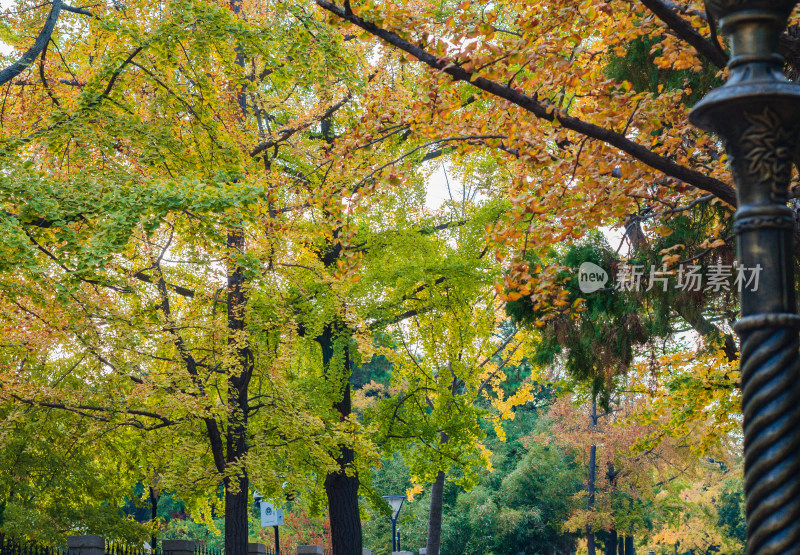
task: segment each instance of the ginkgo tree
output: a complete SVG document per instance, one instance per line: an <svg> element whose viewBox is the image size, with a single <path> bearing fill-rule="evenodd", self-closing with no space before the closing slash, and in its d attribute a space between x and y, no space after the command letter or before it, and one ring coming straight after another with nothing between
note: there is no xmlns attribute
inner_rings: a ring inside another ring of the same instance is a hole
<svg viewBox="0 0 800 555"><path fill-rule="evenodd" d="M122 506L138 478L138 469L141 459L131 445L136 439L134 434L124 433L110 434L108 427L89 418L55 409L33 410L29 407L4 403L0 408L0 443L3 447L0 456L0 523L3 533L12 538L27 537L35 530L35 539L43 543L62 544L59 531L82 527L87 533L102 534L142 542L149 536L149 529L122 515ZM105 499L105 504L96 503L96 499Z"/></svg>
<svg viewBox="0 0 800 555"><path fill-rule="evenodd" d="M554 246L571 242L603 226L625 226L626 236L637 253L668 273L699 260L705 265L730 263L731 217L736 201L720 143L687 123L687 108L720 80L727 57L699 1L680 7L661 1L611 3L605 2L492 3L468 2L332 2L317 0L317 4L342 21L345 31L374 37L429 69L427 86L419 91L416 109L406 116L408 121L420 121L431 138L478 132L492 138L473 146L491 152L516 175L513 193L516 210L490 231L497 242L517 246L498 291L512 302L525 298L537 312L537 324L548 327L557 340L586 327L568 325L572 316L578 321L586 307L578 295L570 297L565 280L554 270L556 263L540 269L531 259L543 260ZM710 303L705 292L695 295L662 296L648 309L663 338L671 335L683 319L704 339L700 352L712 367L720 362L712 393L699 396L691 411L669 412L682 419L692 412L694 424L719 407L722 422L731 422L730 408L735 404L735 377L726 370L738 354L726 320L732 320L736 303ZM634 306L610 316L619 318L598 352L585 351L589 359L612 353L615 341L628 336L623 359L609 361L608 370L629 368L634 359L633 345L643 347L654 330L634 329L642 320ZM793 35L785 35L781 46L791 73L797 65ZM688 348L679 356L685 365L679 375L690 375L696 354ZM609 381L615 372L596 373L597 367L575 367L584 375ZM593 339L578 335L567 339L590 346ZM643 244L661 245L644 253ZM675 234L671 245L661 240ZM721 432L711 427L708 437Z"/></svg>
<svg viewBox="0 0 800 555"><path fill-rule="evenodd" d="M4 319L20 333L4 370L4 401L40 409L72 411L112 427L124 425L158 437L156 457L170 461L159 473L161 486L176 489L201 512L216 501L216 485L223 484L227 550L234 554L246 548L250 481L265 495L276 495L283 480L301 484L308 473L352 481L345 450L371 451L347 409L348 336L360 326L347 291L360 256L356 213L370 207L364 199L383 192L382 170L436 155L434 149L455 141L417 141L408 126L394 127L379 118L375 127L359 124L356 107L385 104L394 75L370 69L357 49L300 3L280 2L265 5L190 2L166 4L146 3L69 9L50 30L35 67L8 80L3 126L5 175L3 181ZM345 553L360 551L355 483L344 495L349 511L331 515L335 551ZM37 8L10 13L19 29L38 28ZM412 233L425 235L451 226L429 218L416 223ZM28 37L22 33L8 38L23 51ZM74 379L54 382L50 376L63 370ZM327 478L329 502L341 494ZM18 367L12 362L29 357L39 363Z"/></svg>
<svg viewBox="0 0 800 555"><path fill-rule="evenodd" d="M425 121L425 132L431 137L476 133L492 137L473 147L491 150L516 178L510 196L516 209L491 231L496 241L517 244L516 254L507 260L510 270L505 286L507 292L541 291L531 284L525 254L575 239L603 226L644 225L654 233L666 233L664 223L699 205L727 206L720 218L692 243L662 256L675 257L706 241L731 241L727 233L736 201L719 142L688 124L686 109L714 84L728 57L709 29L701 1L692 3L682 10L659 0L611 4L604 2L493 3L489 6L471 1L445 3L347 2L343 5L322 0L316 3L341 21L349 32L360 31L362 36L373 36L429 69L426 84L418 93L419 102L407 119ZM782 43L790 69L797 60L791 54L792 36ZM543 295L541 301L550 307L554 299ZM673 266L680 258L668 259Z"/></svg>
<svg viewBox="0 0 800 555"><path fill-rule="evenodd" d="M681 12L663 2L494 2L327 2L277 1L263 2L137 2L81 7L20 3L6 15L2 39L16 47L0 77L5 87L0 123L3 325L14 333L3 370L5 402L78 412L106 424L145 429L181 446L164 479L198 499L222 482L226 491L226 544L231 555L246 551L246 508L251 477L262 493L276 495L289 467L298 483L306 471L329 477L329 501L337 483L348 517L331 519L336 553L358 553L358 530L356 465L369 462L373 448L349 408L348 374L353 358L372 350L371 332L416 315L419 334L456 332L424 315L435 314L453 272L395 275L392 288L368 273L396 261L376 254L393 234L408 241L458 227L458 220L422 217L414 221L399 213L420 201L420 188L407 186L420 161L448 153L452 148L502 167L505 184L496 192L512 200L514 209L482 222L493 243L478 251L508 265L497 295L503 301L532 296L548 323L580 314L581 302L570 298L549 268L536 272L529 259L602 225L643 226L649 239L669 233L669 221L684 213L700 219L713 212L691 245L678 242L654 253L668 263L725 251L733 196L718 143L687 126L684 108L714 81L726 60L696 1ZM701 334L725 336L724 330L703 316L706 304L680 315ZM635 69L647 68L643 80L619 71L620 61L644 47L649 52ZM404 53L374 48L362 31L378 36ZM353 24L345 29L328 26L327 12ZM411 56L434 70L407 63ZM266 460L276 472L258 471Z"/></svg>
<svg viewBox="0 0 800 555"><path fill-rule="evenodd" d="M37 322L15 346L18 358L34 351L44 363L8 371L4 393L10 401L79 412L110 423L181 436L169 473L171 487L208 494L219 481L225 486L226 544L232 554L246 549L249 474L259 467L247 459L252 445L281 461L272 476L255 476L266 495L285 479L282 468L293 468L299 484L303 468L325 471L330 445L317 457L313 451L298 454L298 465L278 448L300 441L289 429L269 423L271 418L311 438L315 427L327 438L337 437L320 419L305 412L302 394L289 395L274 370L292 346L294 313L284 305L267 302L291 276L274 270L288 266L300 248L287 237L293 221L303 221L316 203L331 203L334 214L342 209L327 197L339 192L333 187L306 193L311 181L296 172L301 160L331 165L330 143L313 134L317 125L344 105L367 77L356 75L337 34L328 32L298 4L278 2L271 6L188 3L93 7L72 12L70 21L50 30L34 73L10 82L3 128L7 174L4 181L5 269L4 299L10 327L29 317ZM69 369L73 362L71 390L48 379L54 364ZM21 9L14 13L20 29L33 27L36 10ZM36 334L48 336L48 344L31 341ZM21 33L12 41L23 46L26 37ZM306 55L317 44L318 57ZM252 20L239 18L243 8Z"/></svg>
<svg viewBox="0 0 800 555"><path fill-rule="evenodd" d="M440 233L421 236L401 246L387 241L386 246L395 253L394 270L386 277L397 284L414 277L422 282L410 295L404 294L403 303L408 317L386 330L381 351L393 365L392 383L382 399L364 413L368 422L378 424L376 440L386 453L402 452L418 488L431 483L427 546L431 553L438 553L440 547L443 490L448 477L465 487L473 484L480 469L490 466L489 452L482 442L481 421L491 421L502 434L499 420L514 417L513 407L528 401L531 395L532 381L507 396L501 386L505 377L503 369L506 364L515 364L526 355L531 339L530 335L507 324L501 301L493 288L493 281L499 277L499 264L489 256L484 232L486 222L497 218L502 207L486 201L475 203L463 200L450 206L451 211L464 219L462 224ZM415 253L409 260L397 256L398 251Z"/></svg>
<svg viewBox="0 0 800 555"><path fill-rule="evenodd" d="M604 332L611 340L595 344L608 355L625 336L630 340L619 370L633 361L632 344L641 348L651 333L666 337L688 324L701 338L701 351L728 361L737 359L737 345L730 328L738 304L731 296L733 285L713 294L705 290L688 293L676 291L677 277L689 264L708 270L709 266L732 264L732 216L736 201L720 143L687 123L688 108L720 80L728 56L709 23L701 1L680 8L659 0L610 4L606 2L484 3L467 1L446 3L350 2L343 4L321 0L316 3L343 23L344 31L375 39L427 71L427 86L418 93L419 102L406 120L425 122L422 131L432 138L477 132L491 138L470 147L494 156L514 179L508 194L516 208L488 231L496 243L511 250L497 250L509 270L498 283L499 293L513 303L523 299L534 310L538 325L545 326L551 348L564 338L587 347L588 360L592 358L591 318L581 312L592 309L564 276L563 261L550 256L552 249L575 243L598 229L622 228L633 253L628 257L607 255L602 261L612 283L617 281L621 265L640 264L646 271L652 266L673 277L668 294L639 297L622 313L610 314L618 323ZM797 65L793 36L785 35L780 44L791 73ZM661 330L641 330L639 341L634 324L649 321ZM729 397L737 381L725 381L718 394ZM599 377L590 366L574 367L583 376ZM691 349L685 350L684 362L692 360ZM620 326L630 333L614 334ZM599 384L614 372L600 376ZM568 270L574 278L577 265Z"/></svg>

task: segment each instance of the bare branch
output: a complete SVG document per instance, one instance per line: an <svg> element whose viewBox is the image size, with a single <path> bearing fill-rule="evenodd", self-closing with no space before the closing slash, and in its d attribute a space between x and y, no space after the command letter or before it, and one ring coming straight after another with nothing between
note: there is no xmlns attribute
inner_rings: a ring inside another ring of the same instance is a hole
<svg viewBox="0 0 800 555"><path fill-rule="evenodd" d="M506 139L505 135L480 135L476 136L462 136L450 137L431 141L416 147L402 155L382 165L363 178L354 186L353 190L357 191L370 179L388 167L400 162L421 150L434 145L456 141L469 141L482 142L489 139Z"/></svg>
<svg viewBox="0 0 800 555"><path fill-rule="evenodd" d="M518 342L507 356L490 375L486 377L484 381L480 385L477 391L479 393L485 389L497 374L511 359L522 344L522 342ZM516 331L502 344L498 348L493 355L485 360L479 367L482 367L498 354L502 352L514 338L517 332Z"/></svg>

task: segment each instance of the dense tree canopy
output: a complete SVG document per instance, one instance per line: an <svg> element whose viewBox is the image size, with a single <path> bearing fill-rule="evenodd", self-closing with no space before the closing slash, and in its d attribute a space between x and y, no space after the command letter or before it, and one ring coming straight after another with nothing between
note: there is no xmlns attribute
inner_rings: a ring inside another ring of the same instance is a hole
<svg viewBox="0 0 800 555"><path fill-rule="evenodd" d="M246 553L252 489L281 504L286 487L298 493L295 538L329 538L336 555L361 555L362 538L386 543L381 487L400 486L425 500L404 515L410 539L441 553L514 553L573 549L590 530L608 551L624 538L663 553L678 548L739 553L741 542L737 345L729 326L737 310L735 287L686 291L675 286L688 264L705 280L732 261L731 217L736 198L720 142L688 125L687 110L723 78L727 54L700 2L554 2L251 0L137 0L76 6L18 0L0 18L0 39L9 47L0 76L0 229L0 533L55 542L74 532L94 532L138 542L153 534L171 534L156 517L143 528L123 513L133 502L174 500L211 531L224 515L224 544L230 555ZM576 269L590 261L609 271L609 287L589 294L577 287ZM598 453L598 490L588 507L585 498L589 446ZM429 203L434 174L444 172L451 198L440 207ZM631 265L644 268L640 289L613 287ZM782 40L789 73L799 74L795 33ZM588 406L598 397L604 417L591 427ZM656 268L671 287L655 287Z"/></svg>

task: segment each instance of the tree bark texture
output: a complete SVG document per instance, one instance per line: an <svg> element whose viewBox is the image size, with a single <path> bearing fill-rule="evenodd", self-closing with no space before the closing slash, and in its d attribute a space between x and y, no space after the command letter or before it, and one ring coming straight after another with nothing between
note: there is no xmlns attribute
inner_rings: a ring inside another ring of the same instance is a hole
<svg viewBox="0 0 800 555"><path fill-rule="evenodd" d="M439 555L440 549L443 506L443 491L446 475L443 471L439 471L436 479L432 486L431 495L427 536L426 551L427 555Z"/></svg>
<svg viewBox="0 0 800 555"><path fill-rule="evenodd" d="M151 485L149 488L149 493L151 513L151 522L155 524L158 514L158 504L160 496L159 491ZM151 547L155 552L157 539L155 532L155 526L151 535L150 542Z"/></svg>
<svg viewBox="0 0 800 555"><path fill-rule="evenodd" d="M249 384L253 368L253 355L246 338L246 325L244 313L247 302L245 287L244 269L233 261L229 262L227 297L228 356L234 356L239 372L228 377L228 396L229 412L226 437L226 463L228 467L240 465L248 450L247 439L247 429L249 408L248 397ZM248 526L249 480L245 469L242 465L235 475L225 477L225 547L226 555L247 555L249 534ZM228 231L227 244L230 258L234 258L244 250L244 237L240 230L235 228Z"/></svg>
<svg viewBox="0 0 800 555"><path fill-rule="evenodd" d="M334 457L340 469L327 475L324 482L328 503L333 555L362 555L362 532L358 504L358 496L359 480L353 469L355 453L350 447L341 446L339 455ZM321 347L324 368L327 378L331 379L333 374L330 370L334 354L335 330L333 324L327 324L317 340ZM333 404L333 408L338 411L342 420L351 414L351 393L349 379L350 360L347 354L345 360L346 369L343 379L341 398Z"/></svg>
<svg viewBox="0 0 800 555"><path fill-rule="evenodd" d="M248 525L249 497L249 481L246 472L242 471L242 474L225 479L225 555L247 555L249 534Z"/></svg>

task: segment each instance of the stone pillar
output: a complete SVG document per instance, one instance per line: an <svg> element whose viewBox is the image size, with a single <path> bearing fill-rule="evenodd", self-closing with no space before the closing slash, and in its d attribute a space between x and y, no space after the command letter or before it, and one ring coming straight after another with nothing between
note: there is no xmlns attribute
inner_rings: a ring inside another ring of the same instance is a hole
<svg viewBox="0 0 800 555"><path fill-rule="evenodd" d="M196 546L194 541L186 540L162 540L162 549L163 555L194 555L195 553Z"/></svg>
<svg viewBox="0 0 800 555"><path fill-rule="evenodd" d="M248 555L266 555L266 548L264 544L258 543L248 543Z"/></svg>
<svg viewBox="0 0 800 555"><path fill-rule="evenodd" d="M297 555L323 555L323 547L318 545L299 545L296 550Z"/></svg>
<svg viewBox="0 0 800 555"><path fill-rule="evenodd" d="M392 552L392 555L414 555L413 552L407 551L395 551L397 552Z"/></svg>
<svg viewBox="0 0 800 555"><path fill-rule="evenodd" d="M96 535L85 535L81 536L68 536L68 545L69 555L105 555L105 542L104 537Z"/></svg>
<svg viewBox="0 0 800 555"><path fill-rule="evenodd" d="M427 555L427 548L425 547L419 549L419 555Z"/></svg>
<svg viewBox="0 0 800 555"><path fill-rule="evenodd" d="M370 549L366 548L362 548L362 555L372 555L372 551Z"/></svg>

